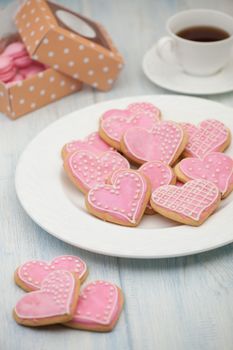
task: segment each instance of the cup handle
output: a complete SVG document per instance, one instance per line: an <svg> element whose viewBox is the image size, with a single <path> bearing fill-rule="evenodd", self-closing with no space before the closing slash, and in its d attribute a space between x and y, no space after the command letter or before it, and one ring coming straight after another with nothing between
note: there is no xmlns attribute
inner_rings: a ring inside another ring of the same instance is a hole
<svg viewBox="0 0 233 350"><path fill-rule="evenodd" d="M176 44L173 38L169 37L170 36L165 36L160 39L157 44L157 52L160 58L167 63L172 64L174 64L180 67L181 67L180 63L178 61L176 51Z"/></svg>

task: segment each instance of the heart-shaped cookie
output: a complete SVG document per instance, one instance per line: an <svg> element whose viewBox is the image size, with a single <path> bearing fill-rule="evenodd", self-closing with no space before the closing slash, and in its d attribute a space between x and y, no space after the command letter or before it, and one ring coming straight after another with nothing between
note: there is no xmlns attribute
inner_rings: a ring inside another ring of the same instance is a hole
<svg viewBox="0 0 233 350"><path fill-rule="evenodd" d="M115 285L111 283L103 281L95 281L87 285L80 294L78 302L75 313L71 321L64 325L74 328L98 331L108 331L112 330L116 323L119 317L123 304L123 296L121 290Z"/></svg>
<svg viewBox="0 0 233 350"><path fill-rule="evenodd" d="M149 130L153 129L154 124L160 120L160 111L157 107L150 103L143 102L141 103L136 103L130 104L127 108L122 110L118 109L113 109L109 110L103 114L100 120L100 130L99 128L100 135L108 144L119 150L120 150L120 143L122 136L130 127L135 126L139 126Z"/></svg>
<svg viewBox="0 0 233 350"><path fill-rule="evenodd" d="M112 172L118 169L127 169L130 167L129 163L122 155L117 152L113 151L109 151L97 156L91 152L87 151L78 151L73 153L64 160L64 168L66 172L71 180L82 192L87 193L91 188L97 184L105 184L108 178Z"/></svg>
<svg viewBox="0 0 233 350"><path fill-rule="evenodd" d="M187 127L188 132L189 136L189 139L184 151L184 155L187 156L202 158L209 153L218 151L221 152L225 150L228 146L230 142L231 134L230 136L230 131L224 124L217 120L212 119L208 120L205 120L200 123L195 132L193 127Z"/></svg>
<svg viewBox="0 0 233 350"><path fill-rule="evenodd" d="M64 145L62 149L62 158L64 159L70 154L76 151L82 150L86 150L98 155L104 152L111 150L113 150L113 148L103 141L100 137L98 132L94 132L89 135L83 140L78 140L72 141Z"/></svg>
<svg viewBox="0 0 233 350"><path fill-rule="evenodd" d="M198 129L199 128L194 125L190 123L183 122L181 123L180 124L186 132L188 136L189 139Z"/></svg>
<svg viewBox="0 0 233 350"><path fill-rule="evenodd" d="M191 180L181 187L174 185L167 185L159 187L152 193L151 200L151 204L155 211L166 217L176 221L190 225L197 226L201 225L218 206L221 198L220 193L216 185L209 181L205 180Z"/></svg>
<svg viewBox="0 0 233 350"><path fill-rule="evenodd" d="M174 122L168 121L160 122L155 125L153 129L149 131L145 129L137 127L133 127L128 130L124 134L122 138L121 145L122 152L130 159L138 164L142 164L149 161L161 161L169 165L175 162L184 149L187 142L187 137L182 127L178 124Z"/></svg>
<svg viewBox="0 0 233 350"><path fill-rule="evenodd" d="M170 184L174 184L176 180L176 178L171 168L167 165L166 164L159 161L153 161L145 163L137 170L146 176L149 180L151 185L151 190L152 192L157 188L161 186ZM145 213L148 214L153 214L155 213L153 209L150 204L149 202L148 204Z"/></svg>
<svg viewBox="0 0 233 350"><path fill-rule="evenodd" d="M42 281L52 272L56 270L66 270L71 272L75 274L77 278L79 278L82 283L88 274L87 267L84 261L79 258L80 257L69 255L65 255L63 256L59 256L54 259L48 263L44 261L36 260L28 261L20 266L15 273L15 280L16 284L22 288L27 291L39 290L41 287Z"/></svg>
<svg viewBox="0 0 233 350"><path fill-rule="evenodd" d="M176 165L175 170L177 176L181 181L186 182L190 180L197 179L205 179L210 181L214 183L219 189L223 197L225 197L232 191L233 187L233 160L228 156L222 153L218 152L213 152L206 155L203 159L193 158L186 158Z"/></svg>
<svg viewBox="0 0 233 350"><path fill-rule="evenodd" d="M95 216L101 218L102 220L111 222L126 226L138 226L144 212L150 196L150 187L149 182L143 175L136 171L132 170L123 170L117 172L117 176L115 177L113 185L97 185L89 191L86 197L86 206L89 212Z"/></svg>
<svg viewBox="0 0 233 350"><path fill-rule="evenodd" d="M59 270L51 273L43 280L40 290L27 293L18 301L14 309L14 318L18 323L29 326L38 326L59 323L71 320L77 304L80 283L71 272L63 270Z"/></svg>

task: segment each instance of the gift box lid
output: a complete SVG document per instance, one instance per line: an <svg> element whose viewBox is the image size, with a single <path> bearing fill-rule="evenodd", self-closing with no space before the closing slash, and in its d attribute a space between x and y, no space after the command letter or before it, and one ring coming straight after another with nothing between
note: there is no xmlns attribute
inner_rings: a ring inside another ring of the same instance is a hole
<svg viewBox="0 0 233 350"><path fill-rule="evenodd" d="M76 13L55 3L43 0L27 0L20 8L15 17L15 22L19 32L31 56L35 59L71 77L82 81L94 87L104 91L111 89L113 83L117 77L123 65L123 59L111 39L102 25Z"/></svg>

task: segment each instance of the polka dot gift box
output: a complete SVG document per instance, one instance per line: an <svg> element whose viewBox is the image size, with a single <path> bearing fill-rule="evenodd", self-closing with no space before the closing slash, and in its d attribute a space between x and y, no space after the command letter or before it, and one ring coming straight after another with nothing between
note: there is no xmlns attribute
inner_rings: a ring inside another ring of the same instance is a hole
<svg viewBox="0 0 233 350"><path fill-rule="evenodd" d="M20 9L16 16L15 22L21 36L31 56L38 61L51 67L55 70L65 74L76 80L79 80L88 84L97 89L104 91L110 90L120 71L123 65L123 59L114 45L111 39L101 24L95 22L57 4L43 0L27 0Z"/></svg>
<svg viewBox="0 0 233 350"><path fill-rule="evenodd" d="M82 82L72 79L72 78L32 60L28 54L24 44L22 44L21 39L17 34L5 38L0 41L0 111L8 116L12 119L14 119L33 111L47 104L55 101L67 95L80 90L82 86Z"/></svg>

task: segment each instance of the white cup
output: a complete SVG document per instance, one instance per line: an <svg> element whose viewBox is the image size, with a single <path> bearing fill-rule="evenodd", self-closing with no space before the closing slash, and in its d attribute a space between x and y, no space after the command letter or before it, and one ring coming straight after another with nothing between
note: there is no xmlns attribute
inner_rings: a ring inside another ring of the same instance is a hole
<svg viewBox="0 0 233 350"><path fill-rule="evenodd" d="M195 9L180 12L171 17L168 21L166 26L169 36L160 39L157 45L157 50L160 57L164 60L172 64L177 64L186 72L193 75L205 76L214 74L224 67L231 57L231 53L233 45L233 17L219 11L204 9ZM229 37L220 41L204 42L193 41L182 38L175 34L182 30L193 26L210 26L225 30L229 35Z"/></svg>

